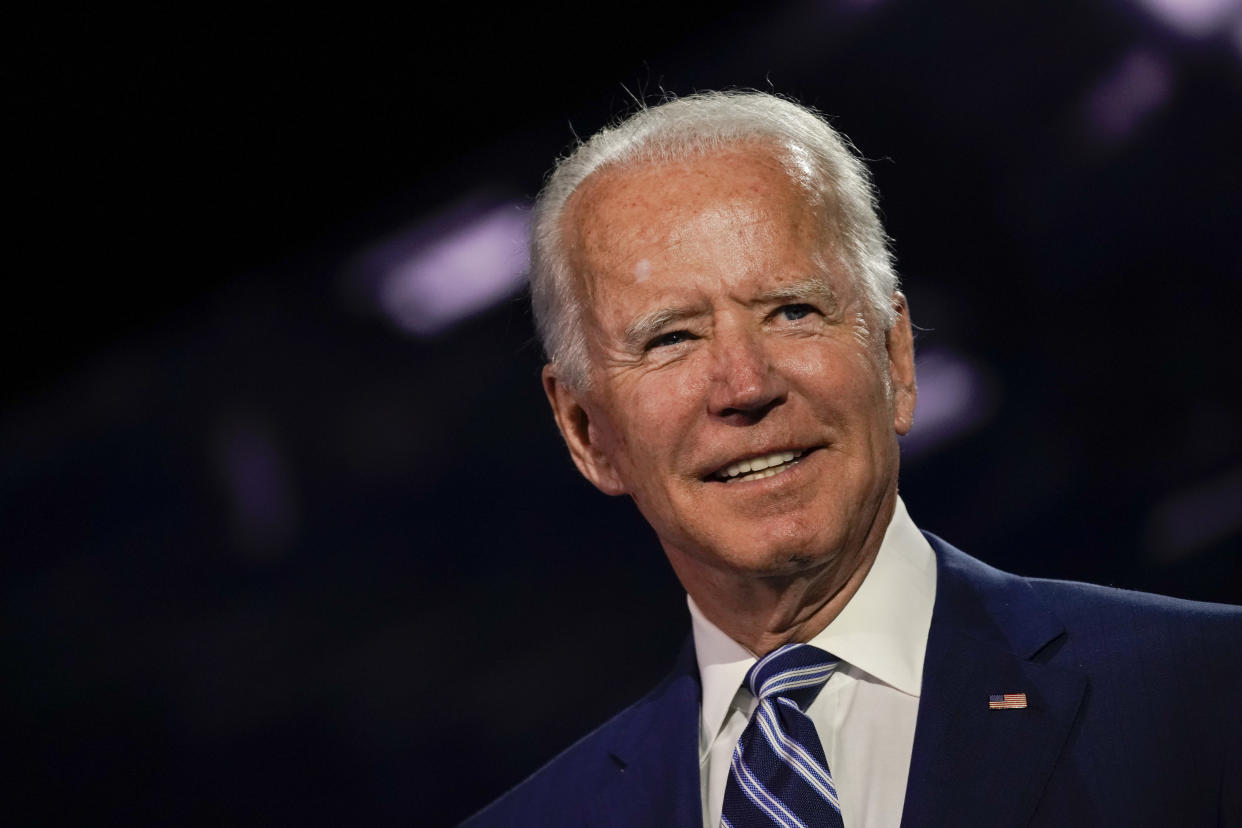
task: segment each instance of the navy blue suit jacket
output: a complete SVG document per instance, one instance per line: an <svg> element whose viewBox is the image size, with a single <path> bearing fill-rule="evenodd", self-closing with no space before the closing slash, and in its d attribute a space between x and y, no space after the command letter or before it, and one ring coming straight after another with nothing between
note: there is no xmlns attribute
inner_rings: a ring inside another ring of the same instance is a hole
<svg viewBox="0 0 1242 828"><path fill-rule="evenodd" d="M1205 604L1075 583L1022 578L993 569L929 534L937 559L938 578L902 826L1242 826L1242 608ZM686 646L674 671L650 694L589 735L466 824L470 826L672 826L698 828L702 825L697 751L700 687L692 645ZM989 710L988 695L1023 692L1028 698L1026 709Z"/></svg>

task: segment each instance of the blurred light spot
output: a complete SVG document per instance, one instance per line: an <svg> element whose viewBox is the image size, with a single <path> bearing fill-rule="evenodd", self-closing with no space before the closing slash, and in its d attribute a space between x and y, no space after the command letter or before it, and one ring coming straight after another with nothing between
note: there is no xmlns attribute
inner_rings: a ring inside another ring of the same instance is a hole
<svg viewBox="0 0 1242 828"><path fill-rule="evenodd" d="M991 383L980 368L969 359L953 352L941 349L919 352L917 360L918 399L913 427L910 433L901 439L903 457L916 457L930 452L942 446L952 439L971 431L990 419L995 409L995 396Z"/></svg>
<svg viewBox="0 0 1242 828"><path fill-rule="evenodd" d="M1145 8L1147 12L1157 18L1171 29L1183 35L1193 37L1205 37L1226 26L1242 12L1242 0L1136 0L1137 4Z"/></svg>
<svg viewBox="0 0 1242 828"><path fill-rule="evenodd" d="M1118 144L1130 135L1168 99L1172 86L1172 78L1167 64L1157 56L1142 50L1137 50L1126 55L1113 71L1099 81L1089 92L1086 101L1086 113L1091 130L1097 140L1107 144Z"/></svg>
<svg viewBox="0 0 1242 828"><path fill-rule="evenodd" d="M1173 563L1191 556L1242 529L1242 468L1236 468L1223 475L1170 496L1153 509L1148 523L1147 534L1148 549L1151 559L1159 563Z"/></svg>
<svg viewBox="0 0 1242 828"><path fill-rule="evenodd" d="M432 335L515 294L523 287L528 260L527 253L528 210L515 202L483 207L459 208L434 219L412 226L367 250L351 265L351 280L367 294L368 303L378 308L402 329L418 335Z"/></svg>
<svg viewBox="0 0 1242 828"><path fill-rule="evenodd" d="M293 493L285 466L269 430L264 424L250 417L232 417L217 426L212 444L213 462L229 503L235 542L239 549L256 559L271 559L283 553L297 532L297 513Z"/></svg>

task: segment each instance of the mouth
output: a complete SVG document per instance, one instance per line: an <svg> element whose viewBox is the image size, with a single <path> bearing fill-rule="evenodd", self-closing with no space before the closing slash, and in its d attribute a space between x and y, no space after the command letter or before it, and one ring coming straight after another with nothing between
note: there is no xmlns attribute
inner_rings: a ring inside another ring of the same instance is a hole
<svg viewBox="0 0 1242 828"><path fill-rule="evenodd" d="M747 481L754 481L778 475L790 469L805 457L812 449L802 449L770 453L734 462L710 475L706 480L730 484Z"/></svg>

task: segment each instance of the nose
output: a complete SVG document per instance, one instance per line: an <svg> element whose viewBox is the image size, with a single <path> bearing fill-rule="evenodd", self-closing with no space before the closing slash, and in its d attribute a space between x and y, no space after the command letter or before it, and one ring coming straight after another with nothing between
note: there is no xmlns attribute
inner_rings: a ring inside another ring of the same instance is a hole
<svg viewBox="0 0 1242 828"><path fill-rule="evenodd" d="M785 380L775 365L758 332L719 332L713 343L712 373L708 403L711 415L739 425L743 425L759 421L773 409L785 401L788 390Z"/></svg>

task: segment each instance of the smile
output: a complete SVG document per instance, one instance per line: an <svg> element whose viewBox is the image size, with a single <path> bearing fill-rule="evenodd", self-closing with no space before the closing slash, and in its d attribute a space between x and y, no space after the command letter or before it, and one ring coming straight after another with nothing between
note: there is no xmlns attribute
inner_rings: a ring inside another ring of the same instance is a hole
<svg viewBox="0 0 1242 828"><path fill-rule="evenodd" d="M714 474L714 478L729 483L758 480L780 474L797 464L806 453L806 449L773 453L735 462Z"/></svg>

